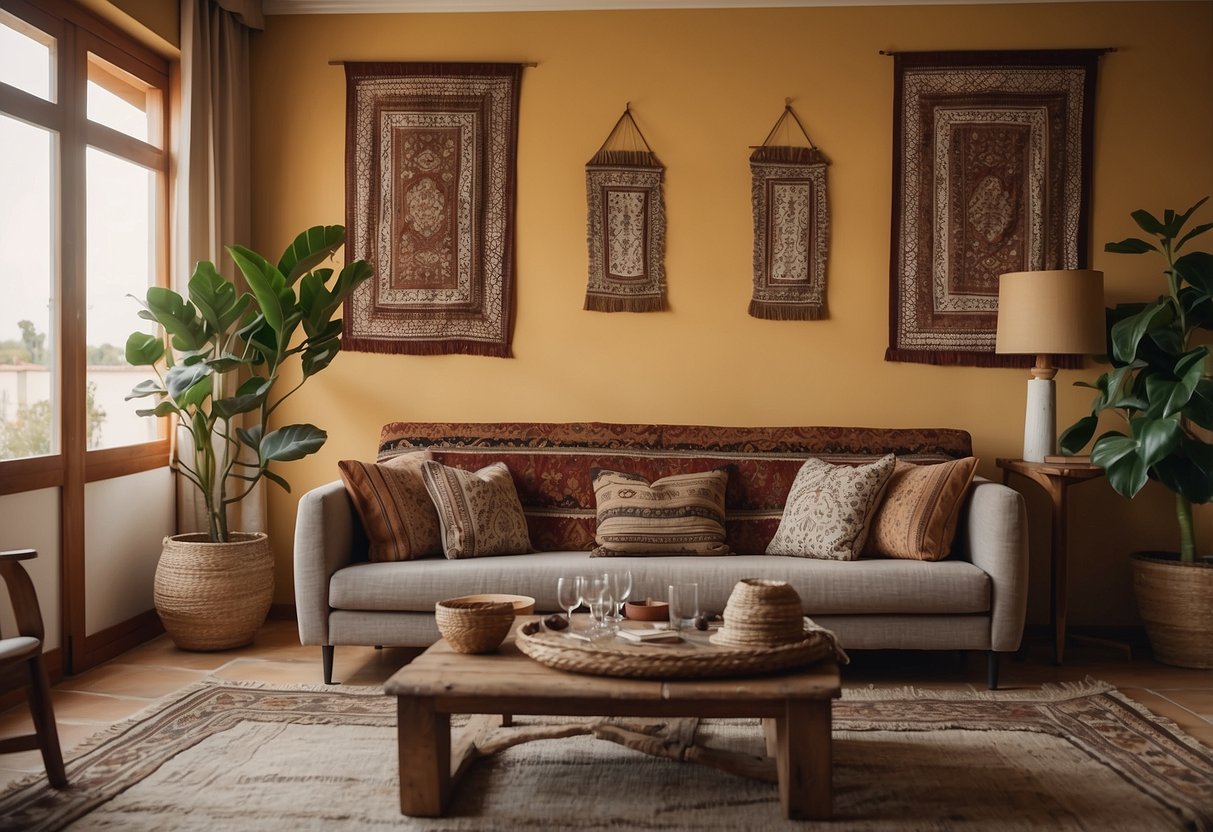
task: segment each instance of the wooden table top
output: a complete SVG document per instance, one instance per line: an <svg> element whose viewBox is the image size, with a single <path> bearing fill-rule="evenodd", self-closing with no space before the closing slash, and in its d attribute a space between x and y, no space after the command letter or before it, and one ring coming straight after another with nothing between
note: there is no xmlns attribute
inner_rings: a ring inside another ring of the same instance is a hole
<svg viewBox="0 0 1213 832"><path fill-rule="evenodd" d="M790 699L826 699L840 696L839 668L832 658L785 673L750 677L667 681L622 678L572 673L550 668L520 653L511 633L495 653L472 655L456 653L444 639L437 642L386 681L384 689L388 695L430 697L446 700L477 700L527 698L539 708L542 703L579 702L581 706L594 702L636 703L746 700L750 702L781 702ZM536 617L520 617L517 626Z"/></svg>

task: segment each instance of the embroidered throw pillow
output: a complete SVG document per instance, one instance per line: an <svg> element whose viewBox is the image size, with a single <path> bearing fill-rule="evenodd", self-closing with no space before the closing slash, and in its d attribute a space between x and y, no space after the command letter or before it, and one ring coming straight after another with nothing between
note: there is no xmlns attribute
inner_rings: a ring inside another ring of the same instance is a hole
<svg viewBox="0 0 1213 832"><path fill-rule="evenodd" d="M895 466L895 457L890 453L874 463L858 466L836 465L816 459L808 459L797 474L789 493L777 532L765 552L770 555L782 555L839 560L854 560L863 546L873 514Z"/></svg>
<svg viewBox="0 0 1213 832"><path fill-rule="evenodd" d="M729 549L725 542L725 499L728 471L722 468L702 473L685 474L666 477L651 483L642 476L594 468L591 473L597 509L596 547L591 556L692 554L701 555L728 555Z"/></svg>
<svg viewBox="0 0 1213 832"><path fill-rule="evenodd" d="M498 462L474 472L446 466L434 461L425 461L421 467L425 487L437 511L441 527L442 550L447 559L455 559L527 553L531 550L526 520L511 474L504 463Z"/></svg>
<svg viewBox="0 0 1213 832"><path fill-rule="evenodd" d="M431 457L429 450L399 455L381 463L369 463L352 460L339 461L338 466L341 477L369 539L368 559L375 562L400 561L440 555L442 550L438 517L422 480L420 465Z"/></svg>
<svg viewBox="0 0 1213 832"><path fill-rule="evenodd" d="M898 460L873 520L864 553L895 558L935 561L942 560L950 553L963 503L976 470L977 458L967 458L938 464L918 465Z"/></svg>

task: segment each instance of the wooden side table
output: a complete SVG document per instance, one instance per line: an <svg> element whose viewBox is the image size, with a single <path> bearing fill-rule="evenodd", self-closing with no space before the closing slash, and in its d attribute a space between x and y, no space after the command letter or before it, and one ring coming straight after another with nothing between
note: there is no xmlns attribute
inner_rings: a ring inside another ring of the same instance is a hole
<svg viewBox="0 0 1213 832"><path fill-rule="evenodd" d="M1034 482L1046 492L1051 502L1051 558L1050 619L1053 629L1055 664L1062 664L1064 657L1068 600L1068 489L1071 485L1102 477L1104 469L1089 463L1038 463L1015 459L997 458L996 465L1003 470L1003 483L1007 484L1010 474L1016 473ZM1128 651L1128 645L1084 636L1083 640Z"/></svg>

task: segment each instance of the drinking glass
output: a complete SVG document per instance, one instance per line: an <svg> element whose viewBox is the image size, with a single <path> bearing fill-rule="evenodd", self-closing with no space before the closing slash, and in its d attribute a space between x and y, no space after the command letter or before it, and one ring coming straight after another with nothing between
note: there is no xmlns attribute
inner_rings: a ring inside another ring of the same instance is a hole
<svg viewBox="0 0 1213 832"><path fill-rule="evenodd" d="M595 623L594 632L600 635L605 635L613 633L616 627L612 614L614 607L614 598L609 581L604 578L595 581L593 598L591 604L591 613Z"/></svg>
<svg viewBox="0 0 1213 832"><path fill-rule="evenodd" d="M688 625L693 625L693 621L699 614L698 583L680 583L669 585L668 590L669 616L671 625L675 631L680 632Z"/></svg>
<svg viewBox="0 0 1213 832"><path fill-rule="evenodd" d="M557 591L559 604L566 612L570 625L572 621L571 616L574 610L578 608L582 602L581 585L581 576L565 576L559 578Z"/></svg>
<svg viewBox="0 0 1213 832"><path fill-rule="evenodd" d="M612 612L612 618L617 622L621 622L623 618L622 611L623 605L630 597L633 582L631 570L624 570L609 574L609 581L614 601Z"/></svg>

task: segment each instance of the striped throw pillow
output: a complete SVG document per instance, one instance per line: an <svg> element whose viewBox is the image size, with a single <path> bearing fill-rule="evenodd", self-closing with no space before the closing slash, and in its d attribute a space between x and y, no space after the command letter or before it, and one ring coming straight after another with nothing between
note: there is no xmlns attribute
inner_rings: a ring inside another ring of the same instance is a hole
<svg viewBox="0 0 1213 832"><path fill-rule="evenodd" d="M398 456L381 463L369 463L352 460L338 461L340 474L369 539L368 557L373 562L400 561L440 555L442 551L438 516L422 481L421 464L432 456L428 450Z"/></svg>
<svg viewBox="0 0 1213 832"><path fill-rule="evenodd" d="M865 554L895 558L934 561L943 560L950 553L963 503L976 470L977 458L969 457L951 462L927 465L918 465L898 460L870 529Z"/></svg>
<svg viewBox="0 0 1213 832"><path fill-rule="evenodd" d="M597 531L593 556L694 554L699 555L728 555L729 549L725 542L725 496L728 477L728 468L719 468L711 471L665 477L651 483L641 476L596 468L591 471L597 510Z"/></svg>

